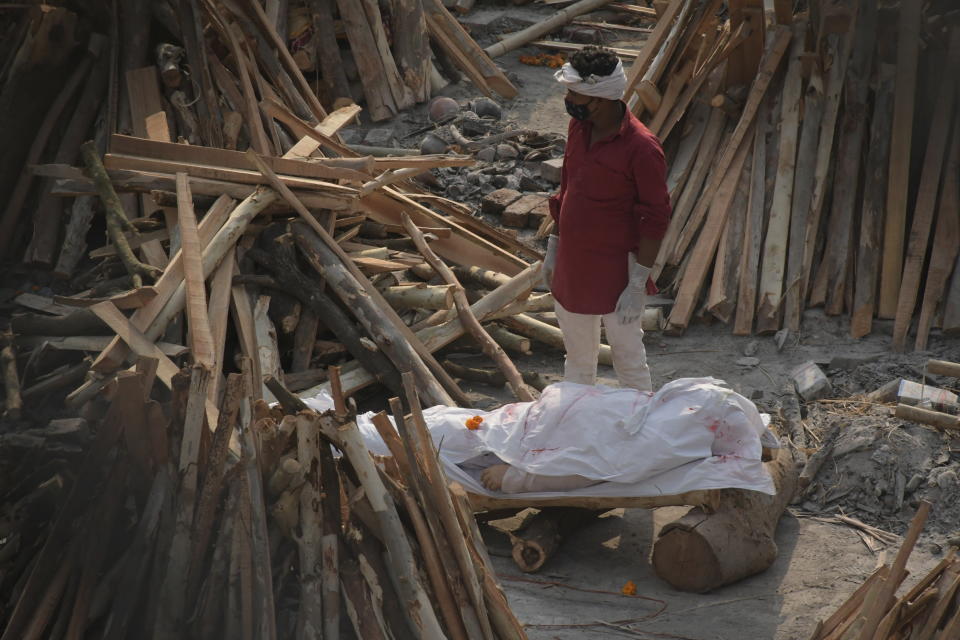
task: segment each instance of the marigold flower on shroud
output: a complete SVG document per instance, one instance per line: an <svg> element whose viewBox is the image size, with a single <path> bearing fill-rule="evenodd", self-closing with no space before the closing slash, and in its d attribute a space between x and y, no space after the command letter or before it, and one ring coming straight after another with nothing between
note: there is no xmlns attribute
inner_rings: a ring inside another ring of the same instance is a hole
<svg viewBox="0 0 960 640"><path fill-rule="evenodd" d="M626 596L633 596L637 595L637 588L636 584L632 581L628 580L621 589L621 593Z"/></svg>
<svg viewBox="0 0 960 640"><path fill-rule="evenodd" d="M480 416L475 416L466 420L465 425L470 430L478 430L484 419Z"/></svg>

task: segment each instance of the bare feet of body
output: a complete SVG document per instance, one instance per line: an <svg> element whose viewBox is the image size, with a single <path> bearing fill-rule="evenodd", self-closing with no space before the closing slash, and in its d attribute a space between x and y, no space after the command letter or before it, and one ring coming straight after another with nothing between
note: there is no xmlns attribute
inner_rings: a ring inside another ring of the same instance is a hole
<svg viewBox="0 0 960 640"><path fill-rule="evenodd" d="M503 477L510 466L506 464L499 464L486 468L481 474L481 482L489 491L500 491L502 487Z"/></svg>

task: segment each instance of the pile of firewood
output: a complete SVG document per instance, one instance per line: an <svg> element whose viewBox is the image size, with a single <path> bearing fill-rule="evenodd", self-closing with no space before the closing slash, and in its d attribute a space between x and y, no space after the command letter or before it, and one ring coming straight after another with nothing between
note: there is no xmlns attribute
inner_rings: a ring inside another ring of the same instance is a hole
<svg viewBox="0 0 960 640"><path fill-rule="evenodd" d="M230 149L251 148L261 154L279 156L294 150L295 143L335 110L341 126L357 115L349 106L363 101L369 118L380 121L430 97L432 87L445 85L434 65L434 59L450 76L464 72L482 91L512 97L517 91L438 0L375 2L284 2L179 0L158 2L67 3L63 6L18 5L0 14L0 116L8 125L0 129L0 144L5 150L0 166L0 258L53 267L61 278L75 274L95 206L89 197L67 202L50 192L50 179L40 179L34 168L39 163L71 164L77 161L81 142L93 138L101 152L111 147L110 136L118 133L156 140ZM321 130L327 155L349 154L330 122ZM123 202L130 219L149 217L154 209L131 198ZM310 18L288 43L287 11Z"/></svg>
<svg viewBox="0 0 960 640"><path fill-rule="evenodd" d="M0 436L4 490L0 498L0 627L3 640L31 638L214 638L464 638L515 639L526 638L498 586L464 492L446 481L424 422L411 374L402 379L409 417L396 397L391 401L397 430L383 412L375 423L395 454L377 466L339 393L334 394L335 409L323 414L314 413L273 379L268 382L281 401L277 408L254 399L252 366L229 376L218 408L207 398L213 372L199 364L174 373L170 394L155 384L162 362L141 357L133 370L118 377L77 421L52 423L48 428Z"/></svg>
<svg viewBox="0 0 960 640"><path fill-rule="evenodd" d="M732 323L734 334L798 331L804 309L823 305L828 314L849 314L852 337L870 334L874 317L894 319L894 348L904 349L912 323L916 328L916 348L924 349L932 326L947 332L960 331L960 272L957 268L960 134L956 105L957 79L941 72L960 63L960 27L951 3L908 0L886 5L858 0L809 0L803 13L793 13L795 2L775 1L775 12L765 14L762 0L671 1L628 71L628 104L666 144L675 214L655 269L660 285L677 296L667 328L681 333L696 315Z"/></svg>
<svg viewBox="0 0 960 640"><path fill-rule="evenodd" d="M906 565L925 523L931 507L929 502L921 502L920 507L904 538L902 545L892 565L883 564L826 620L820 621L810 640L823 640L845 638L888 640L895 638L907 640L933 638L946 640L960 636L960 601L957 590L960 579L960 563L954 546L942 561L902 596L896 597L897 590L908 574Z"/></svg>

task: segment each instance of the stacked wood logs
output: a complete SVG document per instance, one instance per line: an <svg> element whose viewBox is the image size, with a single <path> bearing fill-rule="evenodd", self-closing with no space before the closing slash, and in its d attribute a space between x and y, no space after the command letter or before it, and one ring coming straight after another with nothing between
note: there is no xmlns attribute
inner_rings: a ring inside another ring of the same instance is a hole
<svg viewBox="0 0 960 640"><path fill-rule="evenodd" d="M341 394L334 394L334 409L322 415L309 410L273 378L268 382L281 403L273 408L254 398L255 382L249 360L227 378L222 401L212 408L207 394L215 376L201 363L174 372L169 393L161 386L159 360L139 357L134 368L115 379L75 423L58 422L45 429L5 435L0 455L17 461L3 465L0 524L0 627L3 638L251 637L268 638L526 638L497 583L463 492L448 486L423 420L412 374L403 377L404 404L413 410L407 418L398 398L391 401L398 430L381 412L376 422L395 456L378 462L371 456Z"/></svg>
<svg viewBox="0 0 960 640"><path fill-rule="evenodd" d="M655 268L660 286L674 293L676 300L667 329L681 334L696 317L731 323L734 334L798 332L805 309L822 306L829 315L848 314L853 338L871 333L874 318L893 319L893 347L924 349L933 327L952 334L960 330L960 272L958 265L960 122L956 107L957 79L940 73L960 60L960 30L948 4L908 0L886 5L858 0L810 0L804 12L793 14L794 2L774 2L775 11L765 13L763 0L671 0L628 70L627 103L666 144L674 215Z"/></svg>
<svg viewBox="0 0 960 640"><path fill-rule="evenodd" d="M885 564L877 569L830 617L819 622L809 640L822 640L846 638L885 640L896 638L908 639L929 638L947 639L957 637L960 632L960 604L957 591L960 580L960 561L956 556L956 548L951 548L945 558L906 592L897 597L898 588L907 576L906 565L925 523L931 507L930 503L922 501L915 517L892 564Z"/></svg>

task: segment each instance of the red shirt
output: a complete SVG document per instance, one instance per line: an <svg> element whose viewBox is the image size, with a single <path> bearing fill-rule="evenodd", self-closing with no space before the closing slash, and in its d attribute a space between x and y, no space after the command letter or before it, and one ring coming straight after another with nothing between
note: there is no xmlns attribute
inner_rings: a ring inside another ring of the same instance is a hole
<svg viewBox="0 0 960 640"><path fill-rule="evenodd" d="M628 253L636 249L641 236L660 239L665 235L671 215L670 199L666 184L666 165L660 141L627 109L618 132L590 145L592 122L570 120L559 192L550 199L550 212L559 230L558 254L551 289L556 300L568 311L581 314L600 315L613 312L619 296L628 284Z"/></svg>

